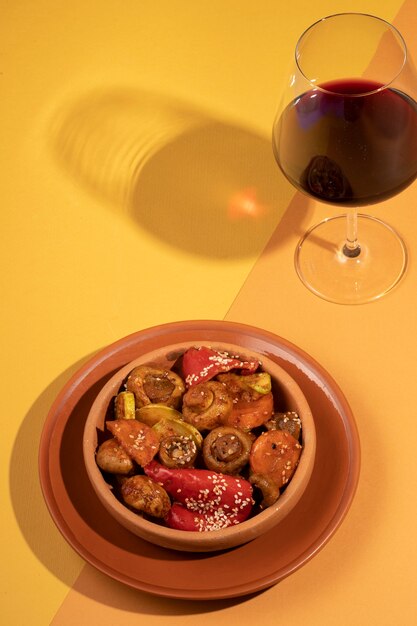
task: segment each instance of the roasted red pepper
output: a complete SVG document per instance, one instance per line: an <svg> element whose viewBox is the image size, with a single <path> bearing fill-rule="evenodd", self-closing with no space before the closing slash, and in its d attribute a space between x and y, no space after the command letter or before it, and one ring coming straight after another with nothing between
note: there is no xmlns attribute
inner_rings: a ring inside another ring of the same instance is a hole
<svg viewBox="0 0 417 626"><path fill-rule="evenodd" d="M239 523L247 519L252 509L253 504L251 484L243 478L227 475L203 469L170 469L152 460L144 469L145 473L156 482L162 485L174 501L166 520L168 526L181 530L196 531L215 530Z"/></svg>
<svg viewBox="0 0 417 626"><path fill-rule="evenodd" d="M260 363L257 359L242 360L214 350L207 347L201 347L199 348L191 348L186 351L183 356L182 366L183 376L188 387L192 386L211 379L221 372L227 372L234 369L238 369L247 374L254 373L258 368Z"/></svg>
<svg viewBox="0 0 417 626"><path fill-rule="evenodd" d="M187 531L201 532L208 531L220 530L239 523L244 520L240 519L238 515L234 515L226 514L223 509L217 509L211 512L204 513L200 513L189 510L179 503L174 503L171 507L165 519L167 526L173 529Z"/></svg>

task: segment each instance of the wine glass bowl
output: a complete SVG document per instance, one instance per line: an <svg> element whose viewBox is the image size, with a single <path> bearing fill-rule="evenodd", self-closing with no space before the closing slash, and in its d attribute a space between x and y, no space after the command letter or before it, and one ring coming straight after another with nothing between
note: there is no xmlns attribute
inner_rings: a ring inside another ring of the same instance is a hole
<svg viewBox="0 0 417 626"><path fill-rule="evenodd" d="M392 289L403 275L407 264L407 252L404 242L394 229L377 218L357 213L358 208L379 203L399 193L414 181L417 174L417 80L403 37L393 26L378 17L357 13L344 13L327 17L310 26L299 39L295 51L295 60L287 82L273 128L273 147L276 160L287 179L300 191L322 202L347 209L347 213L329 218L311 228L302 238L296 249L295 262L298 275L309 289L326 300L344 304L357 304L377 299Z"/></svg>

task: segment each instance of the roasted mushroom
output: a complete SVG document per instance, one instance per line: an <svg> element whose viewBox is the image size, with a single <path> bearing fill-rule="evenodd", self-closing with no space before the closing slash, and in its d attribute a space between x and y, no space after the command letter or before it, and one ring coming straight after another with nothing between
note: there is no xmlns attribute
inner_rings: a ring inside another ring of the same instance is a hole
<svg viewBox="0 0 417 626"><path fill-rule="evenodd" d="M205 437L203 445L203 456L206 467L212 470L227 474L233 474L238 472L245 466L248 461L253 438L248 434L235 428L226 426L222 426L214 429Z"/></svg>
<svg viewBox="0 0 417 626"><path fill-rule="evenodd" d="M228 393L224 385L216 381L208 381L191 387L186 393L183 398L182 413L186 422L191 424L200 431L209 430L223 424L225 420L231 413L233 404L232 399Z"/></svg>
<svg viewBox="0 0 417 626"><path fill-rule="evenodd" d="M301 421L297 413L293 411L275 413L265 424L265 425L268 430L283 430L290 433L297 441L300 437L301 429Z"/></svg>
<svg viewBox="0 0 417 626"><path fill-rule="evenodd" d="M198 448L194 440L190 437L182 435L171 435L161 440L159 452L159 457L162 464L170 468L185 468L192 467L196 459L198 452Z"/></svg>
<svg viewBox="0 0 417 626"><path fill-rule="evenodd" d="M273 504L277 501L280 495L280 491L279 487L276 482L272 480L269 476L261 474L251 474L248 481L252 484L255 489L255 496L257 488L262 494L262 499L259 506L261 510L267 508Z"/></svg>
<svg viewBox="0 0 417 626"><path fill-rule="evenodd" d="M165 489L150 478L143 475L136 475L124 480L121 486L121 495L126 504L133 508L153 517L159 518L163 518L167 515L171 505L171 501Z"/></svg>
<svg viewBox="0 0 417 626"><path fill-rule="evenodd" d="M140 365L133 369L129 375L126 382L126 390L134 393L137 408L155 403L161 404L175 408L178 408L181 401L181 397L185 390L185 386L183 380L174 372L168 369L155 367L144 365Z"/></svg>
<svg viewBox="0 0 417 626"><path fill-rule="evenodd" d="M280 487L286 485L292 476L298 464L302 447L300 443L287 432L279 430L270 430L261 434L252 445L250 456L250 466L253 474L261 474L266 475Z"/></svg>
<svg viewBox="0 0 417 626"><path fill-rule="evenodd" d="M134 464L131 458L119 444L114 437L103 442L98 449L96 455L96 461L98 466L104 471L109 473L125 475L130 473L134 469Z"/></svg>

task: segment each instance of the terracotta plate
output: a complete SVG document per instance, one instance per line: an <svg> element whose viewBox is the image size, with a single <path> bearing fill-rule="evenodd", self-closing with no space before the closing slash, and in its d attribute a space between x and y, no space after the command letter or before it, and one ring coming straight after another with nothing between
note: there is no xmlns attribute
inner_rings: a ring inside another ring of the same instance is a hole
<svg viewBox="0 0 417 626"><path fill-rule="evenodd" d="M302 566L326 544L343 520L351 504L359 477L360 455L359 439L353 415L339 387L324 369L303 351L278 336L256 328L231 322L211 321L194 321L168 324L137 332L109 346L86 363L67 383L52 406L46 420L41 438L39 457L40 479L44 497L52 517L65 539L84 559L104 573L134 588L161 596L194 599L215 599L237 597L270 587ZM316 461L311 480L303 497L287 518L271 531L246 545L224 552L195 554L172 551L152 545L125 530L106 511L97 498L87 478L82 455L82 438L85 420L92 402L101 387L116 370L141 354L168 344L193 340L202 335L208 340L233 343L268 356L287 370L298 382L309 401L315 420L317 435Z"/></svg>

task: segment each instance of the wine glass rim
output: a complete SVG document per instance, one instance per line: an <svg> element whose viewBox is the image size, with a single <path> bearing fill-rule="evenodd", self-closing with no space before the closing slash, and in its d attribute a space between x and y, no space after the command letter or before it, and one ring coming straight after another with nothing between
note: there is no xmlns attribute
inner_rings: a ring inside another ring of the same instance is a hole
<svg viewBox="0 0 417 626"><path fill-rule="evenodd" d="M306 80L315 90L334 95L341 95L341 93L324 88L314 82L316 81L308 77L301 68L298 54L300 45L307 33L319 24L333 18L348 16L368 17L378 21L384 24L397 36L401 43L403 48L403 61L398 71L390 81L383 84L378 88L371 90L361 91L357 93L349 93L349 97L361 97L378 93L387 89L398 77L401 73L407 61L408 52L406 43L401 33L393 24L382 18L371 14L359 12L343 12L328 15L316 21L304 30L297 42L295 48L295 60L297 68Z"/></svg>

